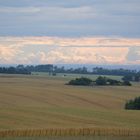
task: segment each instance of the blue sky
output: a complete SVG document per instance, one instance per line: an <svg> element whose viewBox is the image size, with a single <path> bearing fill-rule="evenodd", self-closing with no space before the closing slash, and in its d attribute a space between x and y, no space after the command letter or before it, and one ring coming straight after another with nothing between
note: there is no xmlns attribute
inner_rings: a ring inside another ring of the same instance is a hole
<svg viewBox="0 0 140 140"><path fill-rule="evenodd" d="M43 35L50 36L66 36L70 37L81 36L111 36L136 37L140 37L140 32L139 28L140 22L140 1L138 0L96 0L0 0L0 20L1 18L0 27L0 35L3 36L45 36Z"/></svg>
<svg viewBox="0 0 140 140"><path fill-rule="evenodd" d="M140 64L140 32L139 28L140 22L140 0L0 0L0 63L33 63L38 60L38 63L75 63L79 62L82 63L127 64ZM78 51L74 53L73 43L69 43L74 40L74 41L79 43L79 40L85 39L84 45L79 45L75 43L74 46ZM69 47L68 45L64 48L59 44L62 44L62 40L67 41L68 40ZM89 61L86 61L87 51L91 51L92 53ZM55 43L48 44L44 38L47 39L50 37L52 38L47 41L49 42L50 40ZM108 54L107 55L107 51L112 51L113 56ZM37 43L37 39L42 40L43 43ZM120 48L125 51L124 53L120 52ZM98 39L98 43L90 40L94 40ZM99 42L104 42L106 40L105 44L100 44ZM20 54L21 58L19 60L18 55ZM117 41L112 43L112 40L117 40ZM90 43L86 44L85 42L90 41ZM56 43L56 39L60 43ZM14 54L14 51L19 52ZM38 56L39 61L35 56ZM122 40L124 41L122 46ZM34 41L37 44L33 44ZM32 55L32 58L28 57ZM57 58L61 57L60 60Z"/></svg>

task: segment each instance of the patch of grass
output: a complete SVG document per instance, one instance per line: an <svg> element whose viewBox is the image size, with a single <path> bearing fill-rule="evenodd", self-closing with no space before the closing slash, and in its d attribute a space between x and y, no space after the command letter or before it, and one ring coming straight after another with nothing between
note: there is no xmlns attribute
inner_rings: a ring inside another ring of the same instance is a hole
<svg viewBox="0 0 140 140"><path fill-rule="evenodd" d="M87 74L73 74L61 73L57 73L56 76L49 76L49 73L43 72L32 72L32 75L41 76L45 76L50 77L55 79L59 79L59 77L62 81L62 79L65 80L71 80L76 78L85 77L93 79L91 80L95 80L99 77L97 76L107 76L105 77L117 80L121 80L123 76L119 76L107 75L101 75Z"/></svg>

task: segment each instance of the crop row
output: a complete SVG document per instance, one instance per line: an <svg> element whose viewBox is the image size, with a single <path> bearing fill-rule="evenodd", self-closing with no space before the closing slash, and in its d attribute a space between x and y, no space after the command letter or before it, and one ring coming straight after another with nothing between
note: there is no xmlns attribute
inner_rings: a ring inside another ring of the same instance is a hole
<svg viewBox="0 0 140 140"><path fill-rule="evenodd" d="M66 129L35 129L19 130L1 130L0 133L0 137L32 137L36 136L40 137L45 136L140 136L140 129L129 129L113 128L70 128Z"/></svg>

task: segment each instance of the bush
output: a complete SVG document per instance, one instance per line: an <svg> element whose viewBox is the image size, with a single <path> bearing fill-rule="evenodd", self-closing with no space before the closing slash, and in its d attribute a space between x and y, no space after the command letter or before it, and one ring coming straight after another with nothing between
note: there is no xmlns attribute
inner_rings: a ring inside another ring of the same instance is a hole
<svg viewBox="0 0 140 140"><path fill-rule="evenodd" d="M67 84L72 85L86 85L87 86L91 84L92 82L92 80L88 78L82 77L81 78L77 78L74 80L72 80Z"/></svg>
<svg viewBox="0 0 140 140"><path fill-rule="evenodd" d="M140 110L140 97L137 97L133 100L128 101L125 105L125 109L134 110Z"/></svg>
<svg viewBox="0 0 140 140"><path fill-rule="evenodd" d="M111 79L107 79L108 86L109 85L122 85L122 83L120 81Z"/></svg>
<svg viewBox="0 0 140 140"><path fill-rule="evenodd" d="M131 83L128 81L121 82L121 81L116 80L105 77L99 76L95 81L96 85L111 85L122 86L120 85L124 86L122 85L127 86L131 86Z"/></svg>
<svg viewBox="0 0 140 140"><path fill-rule="evenodd" d="M122 81L115 80L105 77L100 76L94 81L91 80L91 79L83 77L79 78L77 78L74 80L69 81L69 83L67 84L72 85L91 85L106 86L106 85L109 86L107 85L118 86L124 86L122 85L127 86L131 86L131 83L128 81L120 82Z"/></svg>
<svg viewBox="0 0 140 140"><path fill-rule="evenodd" d="M128 81L124 81L123 84L124 85L128 86L132 86L132 84Z"/></svg>
<svg viewBox="0 0 140 140"><path fill-rule="evenodd" d="M96 81L96 85L107 85L107 78L105 77L100 76L96 79L95 83Z"/></svg>

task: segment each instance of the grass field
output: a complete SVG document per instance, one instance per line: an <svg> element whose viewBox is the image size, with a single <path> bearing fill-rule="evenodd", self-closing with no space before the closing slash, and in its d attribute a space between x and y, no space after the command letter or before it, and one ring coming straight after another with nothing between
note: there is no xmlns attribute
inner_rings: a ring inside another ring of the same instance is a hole
<svg viewBox="0 0 140 140"><path fill-rule="evenodd" d="M85 74L73 74L61 73L57 73L56 76L53 76L51 77L56 79L57 78L61 78L62 81L62 79L69 80L76 78L85 77L92 79L93 80L94 80L99 76L107 76L105 75L99 75ZM32 72L32 75L49 76L49 74L45 72ZM116 79L117 80L121 80L122 78L122 76L119 76L107 75L108 78Z"/></svg>
<svg viewBox="0 0 140 140"><path fill-rule="evenodd" d="M48 75L44 73L39 73L37 76L35 72L32 76L16 75L0 75L0 130L11 129L19 129L50 128L82 128L86 127L91 128L91 127L112 128L140 128L140 111L132 111L124 110L125 101L140 95L140 83L133 83L133 87L121 86L110 86L102 87L98 86L92 87L72 86L64 85L71 79L82 75L68 75L64 78L63 73L53 77ZM98 76L87 75L83 75L94 79ZM111 76L113 78L117 79L121 79L121 77Z"/></svg>

